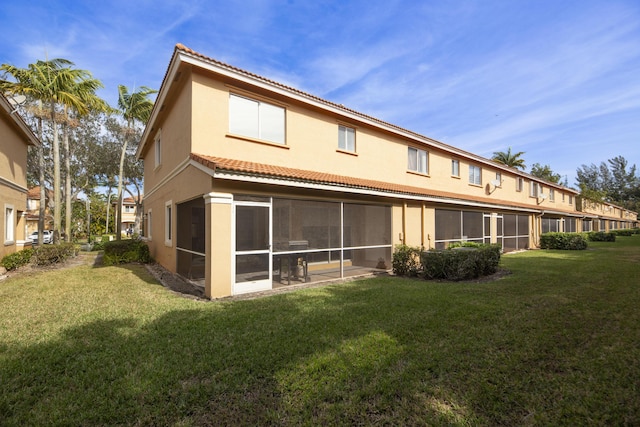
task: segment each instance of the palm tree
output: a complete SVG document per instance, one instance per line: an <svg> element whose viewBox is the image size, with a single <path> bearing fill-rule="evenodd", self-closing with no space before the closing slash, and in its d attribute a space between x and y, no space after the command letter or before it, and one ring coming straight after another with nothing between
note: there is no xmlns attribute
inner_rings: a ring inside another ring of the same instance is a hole
<svg viewBox="0 0 640 427"><path fill-rule="evenodd" d="M98 97L94 92L99 88L103 87L103 84L98 80L91 77L90 73L85 72L83 80L76 84L72 89L81 100L81 104L74 108L64 105L63 137L63 141L65 153L65 221L65 232L66 240L70 242L71 234L71 219L72 211L71 202L72 198L71 179L71 166L70 168L71 152L69 142L69 128L76 123L70 116L70 112L80 115L86 114L90 111L100 111L107 112L109 108L105 101Z"/></svg>
<svg viewBox="0 0 640 427"><path fill-rule="evenodd" d="M147 98L158 91L142 85L139 91L130 93L125 85L118 85L118 107L122 116L126 122L125 132L123 136L123 144L120 161L117 198L118 202L116 228L116 239L121 240L122 224L122 203L124 175L124 162L128 143L135 133L134 127L137 121L144 124L149 120L153 106L153 101Z"/></svg>
<svg viewBox="0 0 640 427"><path fill-rule="evenodd" d="M82 70L72 69L73 63L65 59L54 59L45 61L38 61L34 64L29 64L27 69L18 68L8 64L3 64L0 69L13 76L16 82L2 81L0 87L12 93L19 93L30 97L44 104L42 112L47 112L47 118L51 127L53 136L52 146L53 150L54 176L54 241L58 242L58 236L61 226L61 193L60 148L58 131L59 113L60 106L67 106L83 113L87 109L81 97L75 91L75 86L92 77L89 72ZM44 159L43 154L39 161L40 170L41 200L39 230L44 229Z"/></svg>
<svg viewBox="0 0 640 427"><path fill-rule="evenodd" d="M511 147L509 147L507 152L494 152L492 159L494 161L505 165L511 167L523 170L526 168L525 161L520 157L526 152L511 153Z"/></svg>

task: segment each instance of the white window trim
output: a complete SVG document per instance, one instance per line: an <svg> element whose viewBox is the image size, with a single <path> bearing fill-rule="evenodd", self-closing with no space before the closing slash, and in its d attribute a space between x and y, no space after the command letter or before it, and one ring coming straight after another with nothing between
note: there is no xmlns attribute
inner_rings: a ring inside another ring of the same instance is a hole
<svg viewBox="0 0 640 427"><path fill-rule="evenodd" d="M15 223L16 213L14 205L10 204L4 204L4 245L11 245L15 243ZM9 209L12 212L8 215L7 213Z"/></svg>
<svg viewBox="0 0 640 427"><path fill-rule="evenodd" d="M344 125L338 125L338 149L344 151L356 153L356 129L352 127ZM345 146L343 147L340 146L340 135L344 132L344 138ZM350 134L349 130L353 136L352 147L349 147L349 142L348 135Z"/></svg>
<svg viewBox="0 0 640 427"><path fill-rule="evenodd" d="M497 188L498 187L502 187L502 177L501 172L496 172L496 182L498 182Z"/></svg>
<svg viewBox="0 0 640 427"><path fill-rule="evenodd" d="M153 220L152 213L152 209L148 209L147 214L147 222L146 237L148 240L152 240L152 224Z"/></svg>
<svg viewBox="0 0 640 427"><path fill-rule="evenodd" d="M287 134L286 127L287 113L286 108L281 105L242 95L230 92L229 95L229 133L232 135L251 140L262 141L277 145L286 146ZM232 121L231 102L231 98L241 98L258 104L258 113L257 122L258 124L257 135L248 135L241 132L234 132L231 126ZM277 108L282 110L283 121L282 124L282 141L264 137L263 133L266 129L263 127L264 117L265 111L261 106Z"/></svg>
<svg viewBox="0 0 640 427"><path fill-rule="evenodd" d="M172 247L173 235L173 231L172 227L174 214L173 209L173 205L172 200L168 200L170 201L165 202L165 213L164 218L165 228L165 237L164 244L167 246ZM170 215L167 215L167 212L170 212Z"/></svg>
<svg viewBox="0 0 640 427"><path fill-rule="evenodd" d="M482 168L479 166L473 165L469 165L469 184L474 185L481 186L482 184ZM479 182L476 182L476 174L474 173L472 174L472 171L476 170L476 168L478 172L477 177L479 178ZM473 176L474 179L472 181L472 176Z"/></svg>
<svg viewBox="0 0 640 427"><path fill-rule="evenodd" d="M532 197L537 198L542 192L542 188L540 184L534 181L530 181L530 192L529 196Z"/></svg>
<svg viewBox="0 0 640 427"><path fill-rule="evenodd" d="M555 202L555 193L554 189L550 188L549 189L549 201L551 202Z"/></svg>
<svg viewBox="0 0 640 427"><path fill-rule="evenodd" d="M154 140L155 165L155 169L161 166L162 162L162 142L161 135L162 129L158 130L158 131Z"/></svg>
<svg viewBox="0 0 640 427"><path fill-rule="evenodd" d="M460 176L460 161L457 159L452 159L451 168L451 176L459 178ZM456 169L455 172L457 173L454 173L454 164Z"/></svg>
<svg viewBox="0 0 640 427"><path fill-rule="evenodd" d="M518 192L522 192L524 187L524 179L521 177L517 177L516 180L516 191Z"/></svg>
<svg viewBox="0 0 640 427"><path fill-rule="evenodd" d="M412 172L427 175L429 174L429 152L425 150L409 146L407 154L411 152L411 150L415 151L416 170L409 167L409 163L407 161L407 169ZM420 153L424 153L425 160L424 167L425 170L420 170L421 168L420 157Z"/></svg>

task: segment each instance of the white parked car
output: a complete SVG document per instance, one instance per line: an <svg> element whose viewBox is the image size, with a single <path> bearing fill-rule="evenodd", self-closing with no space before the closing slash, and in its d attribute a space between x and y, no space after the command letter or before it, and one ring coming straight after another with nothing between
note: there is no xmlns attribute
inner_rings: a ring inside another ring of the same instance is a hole
<svg viewBox="0 0 640 427"><path fill-rule="evenodd" d="M53 242L53 233L49 230L44 230L43 233L43 243L46 244L52 244ZM30 241L31 240L32 244L37 244L38 242L38 232L36 231L29 236Z"/></svg>

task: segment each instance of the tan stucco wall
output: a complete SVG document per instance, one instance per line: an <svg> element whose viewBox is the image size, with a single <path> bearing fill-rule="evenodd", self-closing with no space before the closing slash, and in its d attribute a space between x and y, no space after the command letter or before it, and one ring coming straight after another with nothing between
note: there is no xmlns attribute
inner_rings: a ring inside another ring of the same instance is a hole
<svg viewBox="0 0 640 427"><path fill-rule="evenodd" d="M143 156L145 193L156 187L160 181L173 172L175 168L189 157L191 150L191 85L187 82L189 75L188 68L176 88L177 95L166 101L153 130L150 134L150 140ZM155 155L155 145L154 141L159 132L161 137L161 164L156 166Z"/></svg>
<svg viewBox="0 0 640 427"><path fill-rule="evenodd" d="M172 218L173 235L175 236L177 211L176 205L211 192L211 177L194 167L187 167L164 186L156 187L155 191L147 193L143 203L145 216L151 208L152 220L151 230L147 230L146 235L152 237L148 242L151 255L155 260L173 272L176 271L175 237L170 245L165 245L165 206L167 202L172 201Z"/></svg>
<svg viewBox="0 0 640 427"><path fill-rule="evenodd" d="M215 80L203 73L194 73L192 89L193 111L192 151L201 154L342 175L434 189L486 199L494 202L507 201L527 204L535 208L575 211L575 206L569 203L569 195L574 196L573 192L555 187L555 201L538 199L529 196L529 180L525 178L522 192L516 191L516 175L491 164L481 164L438 149L424 146L405 138L387 133L357 121L315 110L305 104L255 89L252 93L234 86L232 82ZM228 134L229 113L228 109L230 92L286 108L286 144L282 145L257 141ZM429 152L429 175L407 172L407 147L409 146L425 149ZM344 125L356 128L356 152L351 154L338 150L338 125ZM470 164L482 167L482 185L470 185L468 178ZM451 177L451 162L453 158L460 160L460 177ZM497 188L489 184L499 170L502 176L502 185ZM550 186L543 184L543 192L548 194Z"/></svg>
<svg viewBox="0 0 640 427"><path fill-rule="evenodd" d="M0 110L0 259L6 255L15 252L17 248L16 243L25 239L25 221L21 213L26 210L26 187L27 183L26 176L27 154L28 146L24 138L17 129L12 119L4 110ZM6 240L5 231L5 208L9 204L14 210L15 225L13 243L4 244Z"/></svg>

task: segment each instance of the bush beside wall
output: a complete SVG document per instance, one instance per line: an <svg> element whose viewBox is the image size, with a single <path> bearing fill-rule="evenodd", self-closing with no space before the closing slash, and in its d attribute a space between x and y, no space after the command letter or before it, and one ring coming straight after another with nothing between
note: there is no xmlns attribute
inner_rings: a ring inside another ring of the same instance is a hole
<svg viewBox="0 0 640 427"><path fill-rule="evenodd" d="M393 258L393 272L399 276L420 277L426 279L441 279L454 281L474 279L483 276L495 273L498 269L502 247L498 245L490 245L476 244L474 245L464 245L460 247L443 250L434 250L424 251L419 248L402 245L397 246Z"/></svg>
<svg viewBox="0 0 640 427"><path fill-rule="evenodd" d="M587 240L583 234L577 233L564 233L553 232L549 233L543 233L540 238L540 245L541 249L573 250L583 250L588 247Z"/></svg>
<svg viewBox="0 0 640 427"><path fill-rule="evenodd" d="M0 262L0 264L8 271L14 270L29 263L33 254L33 249L29 248L6 255Z"/></svg>
<svg viewBox="0 0 640 427"><path fill-rule="evenodd" d="M608 233L600 231L598 232L589 232L588 235L588 240L594 242L615 242L616 240L616 236L615 234L610 232Z"/></svg>
<svg viewBox="0 0 640 427"><path fill-rule="evenodd" d="M104 252L103 261L105 265L114 265L123 263L134 262L147 263L151 261L148 245L139 239L129 239L125 240L104 242Z"/></svg>
<svg viewBox="0 0 640 427"><path fill-rule="evenodd" d="M32 259L33 264L40 266L50 265L63 262L72 257L76 256L78 252L78 249L75 244L68 242L70 243L64 243L53 245L44 245L36 247L33 254Z"/></svg>

